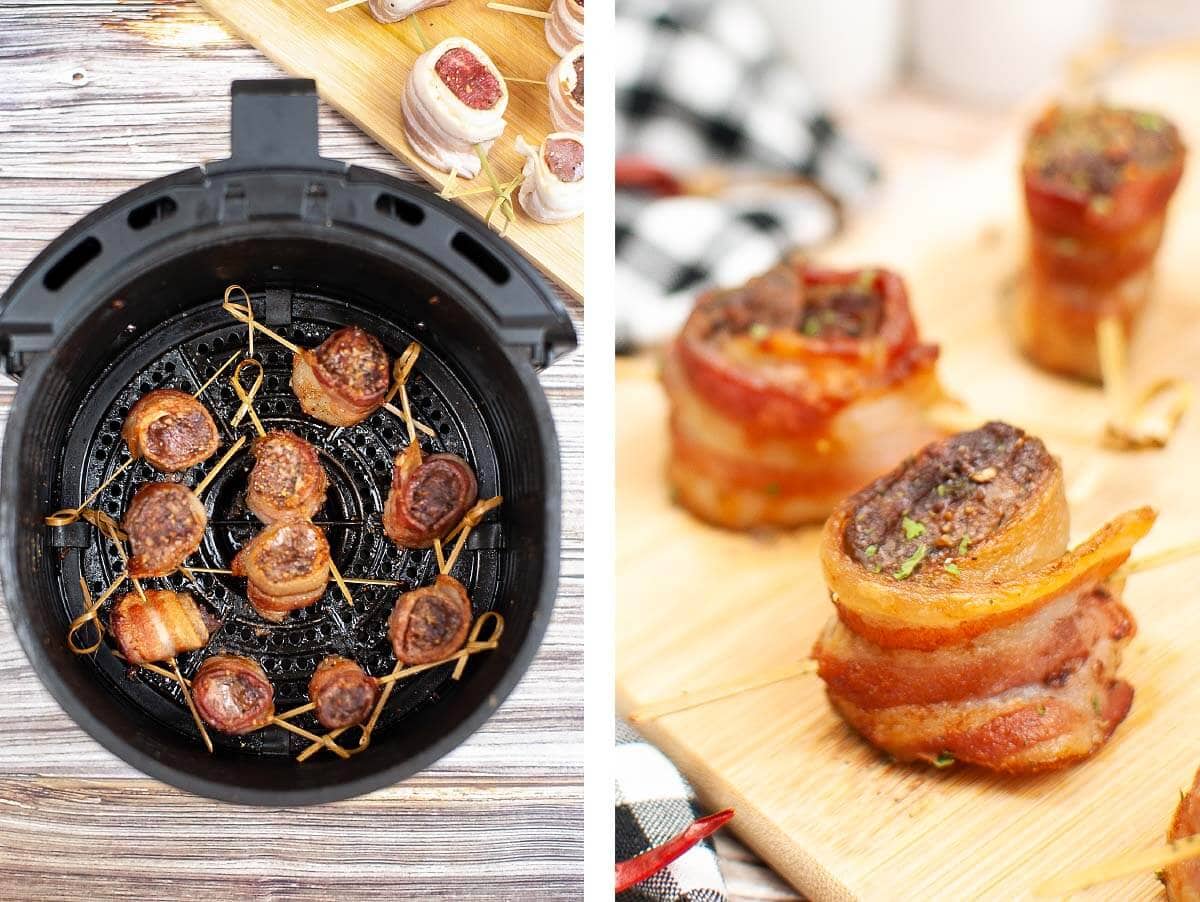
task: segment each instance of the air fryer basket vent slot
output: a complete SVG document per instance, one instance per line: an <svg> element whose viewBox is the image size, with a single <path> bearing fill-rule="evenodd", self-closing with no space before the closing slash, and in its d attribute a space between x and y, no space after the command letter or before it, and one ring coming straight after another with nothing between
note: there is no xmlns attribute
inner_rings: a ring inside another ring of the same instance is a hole
<svg viewBox="0 0 1200 902"><path fill-rule="evenodd" d="M506 284L510 278L508 267L472 236L463 231L458 231L450 243L453 249L470 262L483 273L493 282L498 285Z"/></svg>
<svg viewBox="0 0 1200 902"><path fill-rule="evenodd" d="M177 212L178 206L175 200L169 196L163 196L139 206L130 211L127 218L128 225L135 231L139 231L161 221L168 219Z"/></svg>
<svg viewBox="0 0 1200 902"><path fill-rule="evenodd" d="M419 225L424 221L425 215L424 210L418 205L393 194L384 192L378 195L375 204L376 212L413 226Z"/></svg>
<svg viewBox="0 0 1200 902"><path fill-rule="evenodd" d="M61 258L45 275L43 279L44 287L50 291L58 291L92 260L99 256L102 250L101 242L93 236L89 236L77 244Z"/></svg>

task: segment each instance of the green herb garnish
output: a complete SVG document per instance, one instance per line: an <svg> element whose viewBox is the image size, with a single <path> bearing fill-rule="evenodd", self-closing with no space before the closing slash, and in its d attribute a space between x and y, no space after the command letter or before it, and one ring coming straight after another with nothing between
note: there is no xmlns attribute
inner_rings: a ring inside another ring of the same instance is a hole
<svg viewBox="0 0 1200 902"><path fill-rule="evenodd" d="M1046 713L1046 706L1044 703L1040 703L1037 707L1037 712L1039 716L1044 716Z"/></svg>
<svg viewBox="0 0 1200 902"><path fill-rule="evenodd" d="M1100 700L1098 696L1094 695L1091 698L1091 702L1094 713L1098 716L1100 715L1102 710Z"/></svg>
<svg viewBox="0 0 1200 902"><path fill-rule="evenodd" d="M779 495L781 491L781 487L777 482L772 482L767 485L765 489L766 493L773 496Z"/></svg>
<svg viewBox="0 0 1200 902"><path fill-rule="evenodd" d="M909 578L926 555L928 550L926 544L921 544L913 554L901 564L900 568L893 574L894 578L898 580L903 580Z"/></svg>
<svg viewBox="0 0 1200 902"><path fill-rule="evenodd" d="M761 340L767 338L770 333L769 327L761 323L753 323L749 329L749 334L752 339Z"/></svg>
<svg viewBox="0 0 1200 902"><path fill-rule="evenodd" d="M936 489L937 495L942 498L946 497L948 490L947 486L944 484L939 484Z"/></svg>
<svg viewBox="0 0 1200 902"><path fill-rule="evenodd" d="M865 549L865 553L868 558L873 557L877 552L879 548L875 545L870 545Z"/></svg>
<svg viewBox="0 0 1200 902"><path fill-rule="evenodd" d="M1158 132L1162 130L1165 124L1164 120L1156 114L1145 112L1135 113L1134 120L1137 127L1150 131Z"/></svg>
<svg viewBox="0 0 1200 902"><path fill-rule="evenodd" d="M861 271L856 280L856 286L861 289L866 290L872 289L878 274L876 270L872 269L866 269Z"/></svg>
<svg viewBox="0 0 1200 902"><path fill-rule="evenodd" d="M921 523L912 519L905 515L902 520L902 525L906 538L911 540L920 536L926 532L925 526Z"/></svg>
<svg viewBox="0 0 1200 902"><path fill-rule="evenodd" d="M1092 196L1089 202L1089 207L1091 211L1099 215L1105 215L1112 211L1113 205L1113 201L1111 197L1102 195Z"/></svg>
<svg viewBox="0 0 1200 902"><path fill-rule="evenodd" d="M953 765L956 761L955 757L948 752L943 751L939 753L932 763L936 768L943 769Z"/></svg>
<svg viewBox="0 0 1200 902"><path fill-rule="evenodd" d="M946 561L943 565L943 569L947 572L953 575L957 576L961 573L958 567L953 561Z"/></svg>
<svg viewBox="0 0 1200 902"><path fill-rule="evenodd" d="M958 554L963 555L967 553L970 543L970 537L964 534L958 546Z"/></svg>
<svg viewBox="0 0 1200 902"><path fill-rule="evenodd" d="M815 337L819 335L821 331L821 325L819 317L814 316L810 316L805 319L803 326L803 331L806 336L811 337Z"/></svg>

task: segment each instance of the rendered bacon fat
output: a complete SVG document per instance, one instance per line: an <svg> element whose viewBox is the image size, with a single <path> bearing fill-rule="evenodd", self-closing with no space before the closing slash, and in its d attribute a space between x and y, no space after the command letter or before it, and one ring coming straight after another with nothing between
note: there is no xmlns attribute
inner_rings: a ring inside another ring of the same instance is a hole
<svg viewBox="0 0 1200 902"><path fill-rule="evenodd" d="M1100 377L1095 331L1100 318L1116 316L1130 333L1148 300L1154 259L1163 234L1167 206L1182 175L1185 152L1174 124L1154 113L1101 106L1069 108L1053 106L1032 128L1021 169L1031 230L1028 274L1018 295L1016 314L1017 339L1030 359L1048 369L1093 380Z"/></svg>
<svg viewBox="0 0 1200 902"><path fill-rule="evenodd" d="M663 379L671 402L672 447L668 475L677 500L700 518L728 528L788 527L824 519L838 501L942 433L925 419L926 408L943 397L935 369L937 347L920 343L901 279L886 270L833 272L798 263L784 263L738 288L703 295L667 356Z"/></svg>
<svg viewBox="0 0 1200 902"><path fill-rule="evenodd" d="M141 664L166 661L182 653L202 648L208 643L211 631L217 627L217 622L198 606L191 595L170 590L145 589L145 600L137 591L125 595L115 604L109 616L109 627L124 658L132 664Z"/></svg>
<svg viewBox="0 0 1200 902"><path fill-rule="evenodd" d="M322 660L310 680L308 691L310 700L315 705L315 715L323 727L330 730L343 728L361 723L369 717L379 695L379 687L376 681L354 661L338 656L331 656Z"/></svg>
<svg viewBox="0 0 1200 902"><path fill-rule="evenodd" d="M218 430L209 411L194 396L172 389L156 389L141 397L130 410L122 429L122 436L135 458L143 458L154 468L163 472L178 472L189 468L209 458L216 452L219 441Z"/></svg>
<svg viewBox="0 0 1200 902"><path fill-rule="evenodd" d="M433 8L447 5L451 0L369 0L369 10L376 20L383 24L390 24L398 22L418 12Z"/></svg>
<svg viewBox="0 0 1200 902"><path fill-rule="evenodd" d="M418 57L408 78L402 98L403 125L410 144L415 152L434 168L471 179L480 172L482 166L476 147L486 156L494 142L504 131L509 92L500 73L483 49L465 38L453 37L443 41Z"/></svg>
<svg viewBox="0 0 1200 902"><path fill-rule="evenodd" d="M571 49L550 72L546 79L550 97L550 111L551 119L556 131L581 133L584 129L584 46L580 44Z"/></svg>
<svg viewBox="0 0 1200 902"><path fill-rule="evenodd" d="M330 577L330 550L324 533L308 521L281 521L268 526L234 557L230 567L234 575L247 578L247 597L259 615L269 621L280 622L292 611L311 605L323 595Z"/></svg>
<svg viewBox="0 0 1200 902"><path fill-rule="evenodd" d="M469 465L461 458L451 454L437 454L422 458L413 445L398 453L395 459L391 487L385 503L383 522L385 533L402 548L431 548L435 540L444 538L460 521L477 498L477 482Z"/></svg>
<svg viewBox="0 0 1200 902"><path fill-rule="evenodd" d="M128 534L131 554L128 564L128 573L133 578L162 577L174 573L199 546L207 524L207 514L193 492L185 486L177 483L156 482L144 485L135 493L122 520L122 529Z"/></svg>
<svg viewBox="0 0 1200 902"><path fill-rule="evenodd" d="M310 519L325 502L328 479L315 448L310 444L292 433L283 431L272 431L256 440L253 449L255 464L249 476L246 497L247 507L266 524L285 519Z"/></svg>
<svg viewBox="0 0 1200 902"><path fill-rule="evenodd" d="M527 158L522 173L524 178L519 193L519 200L524 210L533 218L544 223L556 223L568 221L582 214L584 207L584 151L583 136L577 133L555 132L547 137L539 147L532 147L519 136L515 143L516 149Z"/></svg>
<svg viewBox="0 0 1200 902"><path fill-rule="evenodd" d="M388 355L377 338L354 326L348 326L336 331L314 350L303 350L294 356L291 384L301 406L307 414L330 425L345 427L359 423L382 405L386 396L390 380Z"/></svg>
<svg viewBox="0 0 1200 902"><path fill-rule="evenodd" d="M1200 902L1200 859L1193 858L1164 868L1161 876L1169 902ZM1168 833L1168 840L1172 842L1200 833L1200 772L1198 772L1190 790L1181 797Z"/></svg>
<svg viewBox="0 0 1200 902"><path fill-rule="evenodd" d="M1026 773L1064 766L1090 755L1106 741L1129 710L1134 690L1116 675L1122 650L1136 630L1133 618L1120 601L1121 581L1110 579L1155 519L1147 507L1122 514L1068 552L1068 514L1060 468L1039 440L1001 422L935 442L840 505L826 523L820 555L836 612L812 650L834 708L871 742L901 760L960 761L1003 772Z"/></svg>
<svg viewBox="0 0 1200 902"><path fill-rule="evenodd" d="M408 666L435 662L445 658L462 648L466 640L472 617L471 603L465 589L459 581L447 575L439 575L432 586L422 587L403 594L397 601L389 620L389 636L397 660Z"/></svg>
<svg viewBox="0 0 1200 902"><path fill-rule="evenodd" d="M545 24L545 34L547 42L556 55L560 57L567 55L573 47L581 43L584 37L584 0L553 0L549 9L550 15Z"/></svg>
<svg viewBox="0 0 1200 902"><path fill-rule="evenodd" d="M274 689L262 668L254 659L232 655L217 655L204 660L192 681L192 691L196 708L204 722L221 732L231 735L240 735L258 730L270 723L274 713Z"/></svg>

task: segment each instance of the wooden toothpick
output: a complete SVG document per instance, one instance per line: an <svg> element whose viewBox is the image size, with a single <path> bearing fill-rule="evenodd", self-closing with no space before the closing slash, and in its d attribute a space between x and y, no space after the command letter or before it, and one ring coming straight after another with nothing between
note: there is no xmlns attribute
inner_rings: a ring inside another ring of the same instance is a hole
<svg viewBox="0 0 1200 902"><path fill-rule="evenodd" d="M682 692L676 696L646 705L630 713L627 720L635 724L648 722L676 713L692 709L741 694L800 677L815 674L818 668L817 662L811 658L776 669L741 678L722 685Z"/></svg>
<svg viewBox="0 0 1200 902"><path fill-rule="evenodd" d="M545 11L516 6L498 2L487 2L487 7L494 10L504 12L528 16L545 20L551 18L551 14Z"/></svg>
<svg viewBox="0 0 1200 902"><path fill-rule="evenodd" d="M1171 842L1165 846L1122 855L1109 861L1046 881L1034 889L1034 895L1041 898L1057 898L1066 896L1097 884L1142 873L1151 872L1178 863L1200 857L1200 835L1194 835Z"/></svg>

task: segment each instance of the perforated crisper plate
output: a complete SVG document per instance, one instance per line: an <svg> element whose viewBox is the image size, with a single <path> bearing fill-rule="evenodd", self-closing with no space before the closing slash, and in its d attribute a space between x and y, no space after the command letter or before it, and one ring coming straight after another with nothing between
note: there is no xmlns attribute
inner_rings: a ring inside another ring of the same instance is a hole
<svg viewBox="0 0 1200 902"><path fill-rule="evenodd" d="M355 605L349 606L332 580L323 599L274 625L258 617L245 599L245 581L219 574L198 574L199 589L179 574L144 584L188 590L224 622L205 649L179 657L181 670L190 677L205 657L222 651L252 657L260 663L275 686L277 711L307 703L307 682L321 658L334 653L357 661L374 675L385 675L396 663L387 638L387 619L399 593L431 581L437 572L433 551L399 550L382 532L381 513L390 481L393 456L408 439L401 419L382 409L352 428L333 428L304 415L290 387L292 354L261 334L255 338L255 355L263 364L266 378L254 405L265 428L289 429L317 446L330 481L327 504L313 518L327 532L334 562L345 576L400 580L402 587L351 586ZM159 386L194 392L237 350L246 346L247 327L231 319L216 300L158 325L110 365L71 424L55 493L65 504L77 504L129 457L120 433L125 415L138 397ZM137 488L146 482L173 478L194 486L240 433L247 441L203 495L210 522L201 547L186 563L203 568L228 568L234 554L263 527L243 504L254 428L244 421L236 431L228 425L239 404L228 380L232 366L200 396L223 430L219 454L186 473L166 477L140 461L114 479L93 505L119 520ZM461 454L476 470L481 498L496 494L499 479L486 423L463 385L444 362L425 349L407 385L417 417L438 432L436 438L420 438L425 451ZM393 357L422 335L421 323L411 333L348 304L311 294L272 291L269 305L263 295L252 296L257 318L296 344L313 348L338 327L353 323L378 336ZM176 684L141 668L128 668L110 653L111 636L101 651L78 662L91 668L131 705L173 729L200 739ZM124 569L116 549L93 528L76 525L60 531L56 543L65 548L58 578L65 625L84 608L77 577L81 571L96 596ZM496 606L503 555L503 506L474 534L453 574L468 588L477 615ZM412 710L453 689L448 665L399 683L378 724L381 735ZM308 744L301 737L270 727L241 738L210 732L218 748L262 755L295 755ZM296 719L296 724L321 733L311 714Z"/></svg>

